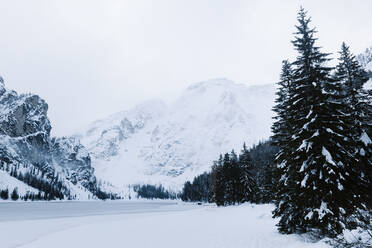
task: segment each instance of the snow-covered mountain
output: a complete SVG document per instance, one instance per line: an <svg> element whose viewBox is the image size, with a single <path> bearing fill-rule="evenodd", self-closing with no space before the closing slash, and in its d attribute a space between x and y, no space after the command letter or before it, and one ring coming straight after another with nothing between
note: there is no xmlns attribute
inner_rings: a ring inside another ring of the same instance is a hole
<svg viewBox="0 0 372 248"><path fill-rule="evenodd" d="M94 195L99 191L89 155L77 139L69 138L50 138L51 125L47 115L48 105L43 99L36 95L30 94L19 94L14 91L6 89L2 78L0 76L0 190L7 190L10 192L16 188L20 196L24 196L27 192L37 194L40 192L41 196L49 195L49 199L62 197L76 199L83 199L94 198Z"/></svg>
<svg viewBox="0 0 372 248"><path fill-rule="evenodd" d="M365 67L367 70L372 71L372 45L371 47L366 49L364 52L357 56L357 58L361 65Z"/></svg>
<svg viewBox="0 0 372 248"><path fill-rule="evenodd" d="M365 88L371 90L372 90L372 46L368 48L365 51L357 56L357 59L362 66L366 69L370 78L370 80L365 84Z"/></svg>
<svg viewBox="0 0 372 248"><path fill-rule="evenodd" d="M195 84L188 87L177 100L169 105L157 100L145 102L130 110L115 114L105 119L94 122L85 131L75 135L87 148L92 157L92 163L98 177L110 182L119 187L137 183L144 183L161 184L175 188L180 188L185 181L191 179L196 175L209 169L220 153L228 152L233 148L237 150L241 149L244 141L248 146L270 137L270 128L273 115L271 109L273 105L275 89L275 85L248 86L223 79L216 79Z"/></svg>

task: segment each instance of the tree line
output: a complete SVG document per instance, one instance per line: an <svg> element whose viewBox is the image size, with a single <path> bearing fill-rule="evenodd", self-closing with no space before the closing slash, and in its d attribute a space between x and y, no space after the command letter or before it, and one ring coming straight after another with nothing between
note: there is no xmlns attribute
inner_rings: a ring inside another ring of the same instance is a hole
<svg viewBox="0 0 372 248"><path fill-rule="evenodd" d="M0 169L9 173L9 175L42 192L43 193L33 195L33 193L29 193L29 195L25 196L28 199L51 200L62 199L66 196L68 198L74 198L70 195L70 191L65 187L60 179L59 180L58 174L54 176L48 175L32 165L32 168L25 171L20 169L20 167L16 165L10 165L2 161L0 164Z"/></svg>
<svg viewBox="0 0 372 248"><path fill-rule="evenodd" d="M133 188L134 192L136 192L138 197L149 199L175 199L177 198L177 194L168 190L166 190L162 185L156 186L158 185L143 184L145 185L134 185Z"/></svg>
<svg viewBox="0 0 372 248"><path fill-rule="evenodd" d="M6 200L10 199L15 201L19 199L26 201L31 200L29 201L42 200L50 200L47 195L46 195L40 191L38 193L27 191L25 195L21 196L19 195L17 186L16 186L10 194L8 189L0 190L0 198L4 200Z"/></svg>
<svg viewBox="0 0 372 248"><path fill-rule="evenodd" d="M274 156L278 149L270 141L262 142L249 149L244 144L242 149L238 156L234 151L219 156L219 159L215 161L210 172L206 172L194 178L192 182L188 181L185 183L180 197L184 201L195 201L215 203L219 206L223 206L247 202L264 203L271 202L274 200L275 174L276 169L273 165Z"/></svg>

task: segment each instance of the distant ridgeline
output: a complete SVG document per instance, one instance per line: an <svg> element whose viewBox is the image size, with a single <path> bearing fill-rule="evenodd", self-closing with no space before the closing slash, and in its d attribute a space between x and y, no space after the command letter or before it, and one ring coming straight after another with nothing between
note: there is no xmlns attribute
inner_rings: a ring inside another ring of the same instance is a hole
<svg viewBox="0 0 372 248"><path fill-rule="evenodd" d="M41 199L45 200L62 199L92 199L96 198L103 199L115 197L100 190L91 164L90 156L76 138L50 138L51 125L47 116L48 104L37 95L29 94L18 94L14 91L6 89L2 78L0 78L0 198L5 199L10 198L14 200L20 198L34 200Z"/></svg>

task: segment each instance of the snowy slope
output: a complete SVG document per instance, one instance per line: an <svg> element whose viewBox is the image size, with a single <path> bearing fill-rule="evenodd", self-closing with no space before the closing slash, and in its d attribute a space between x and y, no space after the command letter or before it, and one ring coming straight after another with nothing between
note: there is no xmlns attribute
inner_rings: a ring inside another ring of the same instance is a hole
<svg viewBox="0 0 372 248"><path fill-rule="evenodd" d="M28 192L37 194L40 191L11 176L6 172L1 170L0 171L0 190L4 190L8 189L10 195L15 188L17 188L18 196L23 196ZM0 200L1 202L1 198Z"/></svg>
<svg viewBox="0 0 372 248"><path fill-rule="evenodd" d="M169 105L159 101L146 102L131 110L115 114L104 120L96 121L83 132L76 135L87 148L92 157L92 164L98 177L120 187L130 184L139 183L159 183L176 188L180 188L184 181L191 179L198 174L209 169L213 160L217 159L220 153L227 152L233 149L240 150L244 141L249 146L270 136L270 130L275 88L274 85L248 86L223 79L216 79L194 84L187 88L175 102Z"/></svg>
<svg viewBox="0 0 372 248"><path fill-rule="evenodd" d="M7 172L0 170L0 190L4 190L8 188L9 194L9 196L16 187L18 194L20 197L25 196L27 192L31 193L38 194L39 190L32 187L19 180L14 177L10 176ZM75 184L75 185L70 182L66 181L65 184L68 185L69 191L70 189L70 194L75 197L76 200L85 200L94 199L94 195L81 185L79 184Z"/></svg>

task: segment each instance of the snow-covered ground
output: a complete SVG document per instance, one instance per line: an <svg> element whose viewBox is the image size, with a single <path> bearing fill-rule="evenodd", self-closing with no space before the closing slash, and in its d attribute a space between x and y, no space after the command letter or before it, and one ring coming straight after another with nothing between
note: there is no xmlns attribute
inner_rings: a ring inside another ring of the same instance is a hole
<svg viewBox="0 0 372 248"><path fill-rule="evenodd" d="M88 247L122 247L135 248L139 247L184 248L196 247L247 248L278 248L282 247L291 248L324 248L329 246L321 242L312 243L297 235L283 235L278 233L275 226L277 220L271 218L272 205L245 205L220 208L213 206L200 206L171 201L128 201L98 202L92 201L90 202L56 202L50 203L40 202L28 203L14 202L0 203L0 247L42 248L47 247L59 248Z"/></svg>

